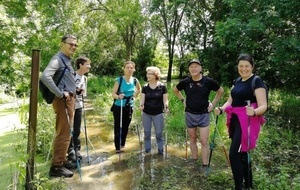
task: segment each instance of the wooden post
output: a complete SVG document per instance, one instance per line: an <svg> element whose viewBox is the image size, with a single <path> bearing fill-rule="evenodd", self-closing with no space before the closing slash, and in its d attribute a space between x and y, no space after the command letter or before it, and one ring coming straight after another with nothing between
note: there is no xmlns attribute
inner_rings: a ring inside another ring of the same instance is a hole
<svg viewBox="0 0 300 190"><path fill-rule="evenodd" d="M31 182L33 181L35 172L34 170L36 146L36 134L37 118L37 114L38 92L38 88L39 72L40 54L40 50L37 50L33 49L32 52L32 59L31 74L30 103L29 118L28 133L27 150L28 158L26 164L26 180L25 189L28 190L34 190L35 188L33 184Z"/></svg>

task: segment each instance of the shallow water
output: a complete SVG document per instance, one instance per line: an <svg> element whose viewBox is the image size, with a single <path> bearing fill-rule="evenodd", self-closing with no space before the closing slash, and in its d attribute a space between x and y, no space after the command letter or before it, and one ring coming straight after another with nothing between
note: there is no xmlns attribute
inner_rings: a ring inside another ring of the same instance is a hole
<svg viewBox="0 0 300 190"><path fill-rule="evenodd" d="M225 158L217 158L218 154L215 154L215 159L224 160L220 162L212 162L211 166L211 170L206 170L202 168L200 160L195 163L186 157L186 151L185 147L179 147L175 145L169 145L164 149L168 151L163 155L158 155L154 135L152 135L152 153L144 154L142 145L143 133L139 125L139 133L137 133L137 122L133 120L129 132L124 151L121 155L115 153L113 141L113 124L106 121L105 117L95 116L93 112L89 111L86 115L88 140L88 151L86 146L84 131L81 133L82 143L82 148L81 153L83 156L81 163L81 171L75 170L74 178L66 179L70 190L80 190L84 189L89 190L122 190L131 189L135 190L142 189L225 189L226 185L214 186L211 185L211 173L217 174L227 172L230 179L230 172ZM222 151L220 148L214 151Z"/></svg>

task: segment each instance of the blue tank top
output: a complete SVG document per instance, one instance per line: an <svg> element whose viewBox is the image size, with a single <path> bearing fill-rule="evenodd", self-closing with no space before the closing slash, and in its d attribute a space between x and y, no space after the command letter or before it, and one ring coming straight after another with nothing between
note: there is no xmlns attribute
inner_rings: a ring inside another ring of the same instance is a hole
<svg viewBox="0 0 300 190"><path fill-rule="evenodd" d="M125 105L133 107L134 103L134 98L133 98L135 91L135 80L137 80L136 78L132 77L131 76L129 82L127 82L125 78L122 76L123 77L122 82L120 88L120 93L125 95L125 97L122 101L122 107L123 107L127 106ZM119 99L115 101L115 105L120 106L121 106L121 99L120 101ZM120 77L119 77L115 79L120 85Z"/></svg>

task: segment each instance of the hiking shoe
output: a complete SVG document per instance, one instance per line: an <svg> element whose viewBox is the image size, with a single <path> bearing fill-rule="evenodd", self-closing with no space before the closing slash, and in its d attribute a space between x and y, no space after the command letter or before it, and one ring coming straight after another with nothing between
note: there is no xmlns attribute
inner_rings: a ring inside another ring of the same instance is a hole
<svg viewBox="0 0 300 190"><path fill-rule="evenodd" d="M73 172L69 170L63 166L51 166L50 168L49 175L52 177L64 177L69 178L73 176Z"/></svg>
<svg viewBox="0 0 300 190"><path fill-rule="evenodd" d="M69 161L76 162L76 158L75 151L71 151L68 153L68 157L67 157Z"/></svg>
<svg viewBox="0 0 300 190"><path fill-rule="evenodd" d="M81 159L83 158L79 151L76 151L76 155L79 160L83 160ZM76 157L75 158L76 160Z"/></svg>
<svg viewBox="0 0 300 190"><path fill-rule="evenodd" d="M119 154L125 152L122 150L116 150L116 154Z"/></svg>
<svg viewBox="0 0 300 190"><path fill-rule="evenodd" d="M82 160L83 157L82 156L79 151L73 152L75 151L72 151L68 153L68 159L69 161L76 162L77 160L78 158L78 160ZM76 158L77 155L77 159Z"/></svg>
<svg viewBox="0 0 300 190"><path fill-rule="evenodd" d="M252 184L249 188L249 186L245 184L243 184L242 188L243 186L243 190L246 189L244 190L252 189L253 189L253 188Z"/></svg>
<svg viewBox="0 0 300 190"><path fill-rule="evenodd" d="M163 150L158 150L158 154L161 155L163 155L164 154Z"/></svg>
<svg viewBox="0 0 300 190"><path fill-rule="evenodd" d="M77 168L77 164L75 160L75 162L71 161L67 161L63 164L65 165L63 166L69 170L76 169Z"/></svg>

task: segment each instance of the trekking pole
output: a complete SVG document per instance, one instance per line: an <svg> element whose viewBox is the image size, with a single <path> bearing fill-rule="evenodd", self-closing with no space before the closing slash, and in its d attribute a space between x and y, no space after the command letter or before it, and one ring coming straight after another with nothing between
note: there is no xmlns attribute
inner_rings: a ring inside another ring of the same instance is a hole
<svg viewBox="0 0 300 190"><path fill-rule="evenodd" d="M218 118L218 116L217 116L215 121L215 125L214 132L212 138L212 142L210 144L210 151L209 160L206 170L205 174L207 177L210 171L210 165L212 157L213 150L215 147L215 140L217 128Z"/></svg>
<svg viewBox="0 0 300 190"><path fill-rule="evenodd" d="M187 160L188 154L188 146L187 139L188 133L188 129L186 125L187 124L184 124L185 130L185 157ZM183 107L183 111L185 115L185 107Z"/></svg>
<svg viewBox="0 0 300 190"><path fill-rule="evenodd" d="M139 130L140 119L137 119L137 121L136 128L139 142L141 153L142 151L142 145L140 135L140 128ZM139 115L137 113L137 110L135 115Z"/></svg>
<svg viewBox="0 0 300 190"><path fill-rule="evenodd" d="M87 135L87 140L92 148L94 151L95 149L95 148L91 141L89 137ZM85 131L84 127L83 129L80 130L83 130L85 133Z"/></svg>
<svg viewBox="0 0 300 190"><path fill-rule="evenodd" d="M185 131L185 157L187 160L188 154L188 146L187 139L188 133L187 129L188 130L186 126L184 127L186 128Z"/></svg>
<svg viewBox="0 0 300 190"><path fill-rule="evenodd" d="M120 148L119 153L119 162L121 159L121 143L122 137L121 139L122 130L122 126L123 112L123 99L120 99L121 106L120 109L120 124L119 139L119 150Z"/></svg>
<svg viewBox="0 0 300 190"><path fill-rule="evenodd" d="M229 167L230 167L231 164L230 163L229 157L226 149L221 136L219 131L218 127L216 127L217 133L219 137L221 145L222 145L222 148L224 153Z"/></svg>
<svg viewBox="0 0 300 190"><path fill-rule="evenodd" d="M71 123L69 116L69 112L68 112L66 100L64 100L65 102L65 110L67 118L67 119L70 129L71 137L73 145L74 144L73 131L73 122ZM82 176L81 169L77 154L75 152L76 163L78 171L80 178L81 182L82 180Z"/></svg>
<svg viewBox="0 0 300 190"><path fill-rule="evenodd" d="M165 158L167 158L168 154L168 150L167 152L168 148L168 137L167 133L168 133L166 126L164 130L165 132ZM165 118L166 120L166 116L165 114Z"/></svg>
<svg viewBox="0 0 300 190"><path fill-rule="evenodd" d="M250 186L251 176L250 178L251 170L250 172L251 168L251 164L250 161L251 163L250 154L250 129L251 125L250 120L250 116L248 116L248 147L247 156L248 172L248 186ZM250 100L245 101L247 102L247 106L250 107L251 105Z"/></svg>
<svg viewBox="0 0 300 190"><path fill-rule="evenodd" d="M137 132L138 136L139 143L141 152L142 150L142 146L140 137L139 124L137 124L136 127Z"/></svg>
<svg viewBox="0 0 300 190"><path fill-rule="evenodd" d="M88 165L90 163L89 150L88 146L88 142L87 138L88 140L87 133L86 121L85 110L84 95L82 94L83 109L82 107L83 111L83 113L84 127L85 136L86 146L87 157L87 161Z"/></svg>

